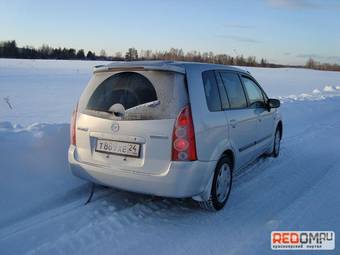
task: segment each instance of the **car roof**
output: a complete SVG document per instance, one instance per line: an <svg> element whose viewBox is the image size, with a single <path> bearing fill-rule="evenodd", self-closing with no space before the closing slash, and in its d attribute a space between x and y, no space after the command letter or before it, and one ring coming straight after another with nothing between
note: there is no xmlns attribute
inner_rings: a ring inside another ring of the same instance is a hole
<svg viewBox="0 0 340 255"><path fill-rule="evenodd" d="M116 61L108 64L104 65L95 66L94 72L102 72L114 70L119 69L134 69L153 70L174 71L172 72L186 73L190 70L202 71L211 70L224 70L235 71L245 73L249 73L241 68L225 65L216 64L197 62L171 61Z"/></svg>

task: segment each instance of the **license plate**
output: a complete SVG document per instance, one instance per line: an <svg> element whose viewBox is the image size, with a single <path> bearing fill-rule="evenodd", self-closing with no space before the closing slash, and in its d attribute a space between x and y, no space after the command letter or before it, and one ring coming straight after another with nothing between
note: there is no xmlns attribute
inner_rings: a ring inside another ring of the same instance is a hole
<svg viewBox="0 0 340 255"><path fill-rule="evenodd" d="M139 157L140 153L140 144L135 143L121 142L117 141L107 140L98 139L97 142L96 147L96 151L101 152L103 152L113 154L129 156L134 157Z"/></svg>

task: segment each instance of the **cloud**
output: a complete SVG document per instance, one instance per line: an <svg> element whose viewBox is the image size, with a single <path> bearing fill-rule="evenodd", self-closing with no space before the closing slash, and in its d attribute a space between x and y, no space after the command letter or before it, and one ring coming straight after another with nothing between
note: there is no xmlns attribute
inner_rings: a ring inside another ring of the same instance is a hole
<svg viewBox="0 0 340 255"><path fill-rule="evenodd" d="M252 29L256 27L248 25L234 24L225 24L224 27L228 28L243 29Z"/></svg>
<svg viewBox="0 0 340 255"><path fill-rule="evenodd" d="M301 58L324 58L323 56L315 54L297 54L296 57Z"/></svg>
<svg viewBox="0 0 340 255"><path fill-rule="evenodd" d="M318 10L337 11L335 12L340 11L340 3L333 2L327 1L320 1L318 2L314 0L266 0L272 7L277 8L295 10Z"/></svg>
<svg viewBox="0 0 340 255"><path fill-rule="evenodd" d="M232 35L217 35L217 37L231 40L239 42L252 43L259 43L261 42L257 40L252 38L240 36Z"/></svg>
<svg viewBox="0 0 340 255"><path fill-rule="evenodd" d="M321 6L313 1L309 0L267 0L271 6L278 8L295 9L316 9L321 7Z"/></svg>
<svg viewBox="0 0 340 255"><path fill-rule="evenodd" d="M325 58L329 60L329 61L333 61L339 63L340 63L340 56L329 56Z"/></svg>

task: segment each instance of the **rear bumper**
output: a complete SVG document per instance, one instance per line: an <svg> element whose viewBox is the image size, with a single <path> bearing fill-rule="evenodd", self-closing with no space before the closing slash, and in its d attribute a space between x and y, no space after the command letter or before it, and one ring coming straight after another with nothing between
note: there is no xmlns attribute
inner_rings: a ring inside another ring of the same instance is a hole
<svg viewBox="0 0 340 255"><path fill-rule="evenodd" d="M215 161L205 162L200 161L186 162L171 162L168 169L164 173L156 175L133 172L133 171L110 168L88 163L82 163L77 160L76 150L74 146L70 146L68 156L71 170L74 175L86 180L103 185L134 192L154 195L168 197L178 197L176 198L190 197L198 195L205 191L213 172L216 163Z"/></svg>

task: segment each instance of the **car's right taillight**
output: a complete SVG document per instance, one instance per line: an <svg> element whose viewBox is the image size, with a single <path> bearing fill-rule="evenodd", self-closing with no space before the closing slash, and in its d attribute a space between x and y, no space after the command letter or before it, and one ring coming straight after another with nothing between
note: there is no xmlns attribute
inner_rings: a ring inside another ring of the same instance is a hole
<svg viewBox="0 0 340 255"><path fill-rule="evenodd" d="M71 145L76 145L76 124L77 118L78 104L77 104L73 112L71 121L70 130L70 141Z"/></svg>
<svg viewBox="0 0 340 255"><path fill-rule="evenodd" d="M173 132L172 143L172 161L192 161L197 160L196 149L195 139L195 135L192 117L191 110L189 104L182 109L177 118L175 124Z"/></svg>

